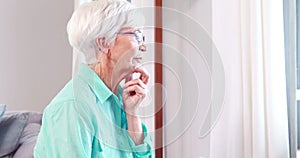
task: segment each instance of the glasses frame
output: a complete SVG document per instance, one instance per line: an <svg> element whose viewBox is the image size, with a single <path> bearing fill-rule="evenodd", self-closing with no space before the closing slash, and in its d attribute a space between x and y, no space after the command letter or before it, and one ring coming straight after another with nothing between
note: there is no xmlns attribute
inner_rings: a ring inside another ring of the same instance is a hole
<svg viewBox="0 0 300 158"><path fill-rule="evenodd" d="M131 34L135 35L136 40L139 42L145 42L145 35L141 32L143 31L137 30L133 31L135 32L119 32L116 34Z"/></svg>

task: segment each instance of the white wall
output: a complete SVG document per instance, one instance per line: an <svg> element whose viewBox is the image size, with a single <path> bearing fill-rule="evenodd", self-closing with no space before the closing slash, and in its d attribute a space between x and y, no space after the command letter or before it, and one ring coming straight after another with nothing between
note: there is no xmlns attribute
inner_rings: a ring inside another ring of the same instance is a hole
<svg viewBox="0 0 300 158"><path fill-rule="evenodd" d="M66 27L68 20L73 12L74 4L73 0L53 0L49 1L41 0L28 0L24 1L16 0L10 0L8 1L2 1L0 7L0 103L8 104L8 110L27 110L42 111L44 108L71 77L72 67L72 50L68 43L66 31Z"/></svg>

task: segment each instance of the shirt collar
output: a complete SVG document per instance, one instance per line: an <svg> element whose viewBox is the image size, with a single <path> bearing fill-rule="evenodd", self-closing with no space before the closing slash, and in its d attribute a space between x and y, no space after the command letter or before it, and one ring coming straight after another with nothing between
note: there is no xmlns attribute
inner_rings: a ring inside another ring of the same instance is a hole
<svg viewBox="0 0 300 158"><path fill-rule="evenodd" d="M82 64L79 66L78 75L78 76L84 80L90 87L93 91L101 103L102 104L112 95L113 95L112 91L108 88L98 75L87 65L86 64ZM118 91L119 93L119 88Z"/></svg>

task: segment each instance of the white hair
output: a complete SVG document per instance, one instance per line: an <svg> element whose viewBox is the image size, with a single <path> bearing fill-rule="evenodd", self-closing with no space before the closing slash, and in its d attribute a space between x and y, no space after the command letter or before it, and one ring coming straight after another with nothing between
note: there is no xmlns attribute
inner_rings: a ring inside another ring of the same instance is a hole
<svg viewBox="0 0 300 158"><path fill-rule="evenodd" d="M124 0L102 0L98 1L95 1L82 4L73 14L71 18L68 23L67 28L68 37L70 45L78 52L82 52L85 58L84 61L87 64L93 64L97 62L97 57L98 49L96 41L99 37L104 39L105 44L114 44L115 39L118 31L119 31L123 28L131 28L140 27L144 24L144 19L143 17L132 4Z"/></svg>

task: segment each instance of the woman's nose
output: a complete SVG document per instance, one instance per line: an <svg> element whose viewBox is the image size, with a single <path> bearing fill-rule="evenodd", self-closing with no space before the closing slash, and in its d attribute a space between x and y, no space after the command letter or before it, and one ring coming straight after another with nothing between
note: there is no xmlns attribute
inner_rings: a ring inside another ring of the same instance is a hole
<svg viewBox="0 0 300 158"><path fill-rule="evenodd" d="M143 43L139 46L139 50L142 52L146 52L147 50L147 48L145 44Z"/></svg>

